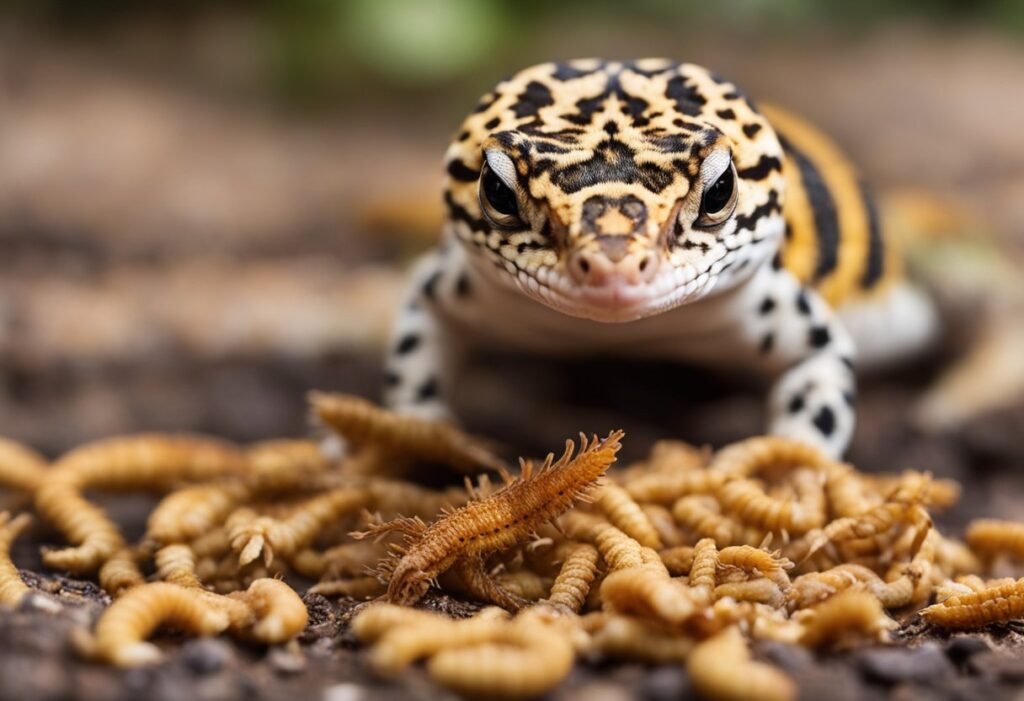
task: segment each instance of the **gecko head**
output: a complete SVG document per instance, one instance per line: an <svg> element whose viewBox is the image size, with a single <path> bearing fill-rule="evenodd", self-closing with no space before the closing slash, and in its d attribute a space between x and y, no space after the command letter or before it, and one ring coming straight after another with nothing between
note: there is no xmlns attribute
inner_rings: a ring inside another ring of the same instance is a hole
<svg viewBox="0 0 1024 701"><path fill-rule="evenodd" d="M539 302L567 314L609 322L629 321L656 314L735 284L773 253L783 229L781 146L766 121L734 87L697 66L656 59L622 63L591 60L544 64L524 70L495 87L469 116L447 152L446 199L449 231L468 248L487 274L512 285Z"/></svg>

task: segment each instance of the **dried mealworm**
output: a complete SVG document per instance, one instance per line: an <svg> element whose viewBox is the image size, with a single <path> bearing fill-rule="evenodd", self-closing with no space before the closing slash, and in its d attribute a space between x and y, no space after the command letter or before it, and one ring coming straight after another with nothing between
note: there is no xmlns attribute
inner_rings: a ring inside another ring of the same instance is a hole
<svg viewBox="0 0 1024 701"><path fill-rule="evenodd" d="M370 494L364 489L349 487L339 487L301 502L285 518L258 517L232 533L232 547L239 552L239 563L244 566L255 560L262 553L265 564L269 566L276 554L286 557L309 545L325 525L365 506Z"/></svg>
<svg viewBox="0 0 1024 701"><path fill-rule="evenodd" d="M659 534L640 507L622 487L612 483L607 483L599 488L596 493L595 503L598 508L612 524L644 546L659 549L663 546Z"/></svg>
<svg viewBox="0 0 1024 701"><path fill-rule="evenodd" d="M927 607L920 612L923 619L927 622L944 628L957 629L980 628L992 623L1008 621L1024 617L1024 579L984 588L980 591L950 597L941 603Z"/></svg>
<svg viewBox="0 0 1024 701"><path fill-rule="evenodd" d="M184 542L195 539L220 523L240 504L252 496L251 490L245 484L228 482L219 484L206 484L182 488L166 496L151 513L148 520L147 539L161 545Z"/></svg>
<svg viewBox="0 0 1024 701"><path fill-rule="evenodd" d="M804 627L801 643L810 647L820 647L825 646L844 647L866 641L885 642L889 631L897 624L886 615L878 598L865 590L849 589L809 608L801 610L795 614Z"/></svg>
<svg viewBox="0 0 1024 701"><path fill-rule="evenodd" d="M688 579L689 586L697 591L702 592L701 596L707 601L712 601L712 594L716 581L716 573L718 562L718 550L715 540L711 538L704 538L697 543L694 549L693 558Z"/></svg>
<svg viewBox="0 0 1024 701"><path fill-rule="evenodd" d="M246 450L248 465L246 473L246 485L258 493L278 493L308 487L313 477L322 473L331 467L330 461L325 458L317 442L303 439L277 439L258 442Z"/></svg>
<svg viewBox="0 0 1024 701"><path fill-rule="evenodd" d="M602 616L601 624L592 634L590 649L616 659L623 659L654 663L684 662L695 645L693 639L681 635L676 631L668 631L657 627L649 622L628 616L601 614L596 614Z"/></svg>
<svg viewBox="0 0 1024 701"><path fill-rule="evenodd" d="M788 532L796 536L823 525L825 516L822 506L813 502L809 507L800 501L782 501L768 496L760 485L750 479L736 479L726 483L716 491L716 496L724 509L735 513L740 520L756 527L775 532Z"/></svg>
<svg viewBox="0 0 1024 701"><path fill-rule="evenodd" d="M712 493L726 481L727 476L721 473L708 470L666 474L656 473L641 476L625 484L626 491L637 501L669 505L684 496Z"/></svg>
<svg viewBox="0 0 1024 701"><path fill-rule="evenodd" d="M838 465L826 470L825 492L830 512L835 516L840 518L857 516L876 506L879 500L868 493L862 475L848 465Z"/></svg>
<svg viewBox="0 0 1024 701"><path fill-rule="evenodd" d="M127 667L153 663L160 660L161 654L157 647L145 641L159 626L167 625L183 629L200 636L212 635L223 631L229 624L228 616L190 590L171 584L161 582L142 585L129 590L104 611L96 625L94 636L94 653L103 660L121 667Z"/></svg>
<svg viewBox="0 0 1024 701"><path fill-rule="evenodd" d="M29 523L32 518L27 514L22 514L12 519L8 512L0 512L0 605L16 605L30 592L30 588L22 581L20 574L10 557L10 549L13 542Z"/></svg>
<svg viewBox="0 0 1024 701"><path fill-rule="evenodd" d="M549 594L552 584L551 578L544 577L528 569L516 569L498 574L494 579L496 585L515 596L525 601L536 601L543 598Z"/></svg>
<svg viewBox="0 0 1024 701"><path fill-rule="evenodd" d="M139 554L134 547L123 547L110 556L102 565L98 573L99 582L103 589L116 598L128 590L147 583L138 564Z"/></svg>
<svg viewBox="0 0 1024 701"><path fill-rule="evenodd" d="M188 588L201 588L202 584L196 573L196 562L195 555L191 547L181 544L171 544L163 547L155 553L154 558L158 577L164 581Z"/></svg>
<svg viewBox="0 0 1024 701"><path fill-rule="evenodd" d="M823 571L806 573L795 578L788 594L789 606L794 609L805 608L861 583L869 587L883 585L880 575L870 569L858 564L844 563Z"/></svg>
<svg viewBox="0 0 1024 701"><path fill-rule="evenodd" d="M365 643L371 643L375 642L389 631L393 629L424 625L430 625L439 620L448 620L438 615L420 610L384 603L375 603L360 610L352 620L351 625L352 633L361 641Z"/></svg>
<svg viewBox="0 0 1024 701"><path fill-rule="evenodd" d="M361 600L373 599L385 593L386 588L375 576L362 576L354 578L324 581L312 586L308 591L312 593L330 597L346 597Z"/></svg>
<svg viewBox="0 0 1024 701"><path fill-rule="evenodd" d="M571 543L561 550L566 553L560 571L553 584L547 601L552 604L563 606L574 612L579 612L586 601L589 590L596 576L598 555L596 548L586 543Z"/></svg>
<svg viewBox="0 0 1024 701"><path fill-rule="evenodd" d="M1004 554L1020 559L1024 559L1024 523L993 519L977 519L970 522L966 531L966 542L974 552L986 557Z"/></svg>
<svg viewBox="0 0 1024 701"><path fill-rule="evenodd" d="M778 669L751 659L747 643L737 628L733 626L696 646L688 659L687 668L694 687L703 697L717 701L742 701L755 698L765 701L791 701L796 698L796 688L791 679Z"/></svg>
<svg viewBox="0 0 1024 701"><path fill-rule="evenodd" d="M279 644L292 639L304 629L308 620L308 612L302 600L294 590L282 581L270 578L263 578L254 580L244 592L237 592L229 596L242 601L251 609L256 618L250 633L255 640L267 644Z"/></svg>
<svg viewBox="0 0 1024 701"><path fill-rule="evenodd" d="M614 570L638 567L643 566L642 547L638 542L604 520L591 515L578 512L571 512L563 519L563 523L570 537L594 544L610 570Z"/></svg>
<svg viewBox="0 0 1024 701"><path fill-rule="evenodd" d="M672 509L673 516L679 524L698 537L708 537L723 545L730 545L743 539L743 528L738 521L721 513L719 501L710 496L687 496L676 501Z"/></svg>
<svg viewBox="0 0 1024 701"><path fill-rule="evenodd" d="M774 582L782 590L788 589L790 585L790 579L786 572L794 567L792 562L776 553L774 554L764 550L750 546L727 546L718 552L717 561L719 566L729 566L738 568L747 572L758 573Z"/></svg>
<svg viewBox="0 0 1024 701"><path fill-rule="evenodd" d="M656 531L665 548L677 547L686 544L686 537L682 530L678 527L670 510L664 506L657 504L642 504L641 508Z"/></svg>
<svg viewBox="0 0 1024 701"><path fill-rule="evenodd" d="M393 625L379 637L370 653L370 662L376 671L386 673L396 673L418 660L450 647L458 647L492 641L507 624L507 617L495 614L486 609L468 619L456 621L440 615L432 615L430 619L414 619L404 625Z"/></svg>
<svg viewBox="0 0 1024 701"><path fill-rule="evenodd" d="M325 424L352 442L358 444L374 444L386 446L388 450L447 465L460 472L475 473L482 468L500 471L506 469L506 465L483 442L464 433L447 422L433 421L386 411L361 398L355 396L314 392L308 395L314 411Z"/></svg>
<svg viewBox="0 0 1024 701"><path fill-rule="evenodd" d="M777 584L771 580L762 578L745 581L718 584L712 593L715 600L729 598L739 601L747 601L767 604L775 608L783 606L785 602L785 597Z"/></svg>
<svg viewBox="0 0 1024 701"><path fill-rule="evenodd" d="M673 625L682 623L695 613L696 607L688 587L678 580L671 579L666 573L650 567L617 570L607 575L601 585L601 596L606 605L618 612L666 622Z"/></svg>
<svg viewBox="0 0 1024 701"><path fill-rule="evenodd" d="M575 659L575 652L568 638L550 626L512 623L501 626L500 633L494 640L481 644L441 650L428 661L427 670L433 680L466 696L489 698L525 698L540 695L554 688L569 674Z"/></svg>
<svg viewBox="0 0 1024 701"><path fill-rule="evenodd" d="M242 455L223 442L188 436L143 435L134 437L107 439L75 449L60 459L48 473L48 478L36 491L36 508L45 519L55 525L75 547L44 552L44 561L48 566L81 574L93 571L107 558L125 545L119 529L104 512L81 496L85 488L117 490L166 490L179 481L207 480L241 472L244 462Z"/></svg>
<svg viewBox="0 0 1024 701"><path fill-rule="evenodd" d="M694 547L690 546L680 545L662 550L659 554L671 576L684 576L689 574L693 563L694 555Z"/></svg>
<svg viewBox="0 0 1024 701"><path fill-rule="evenodd" d="M389 519L398 516L432 518L445 509L460 506L467 501L468 495L464 489L450 488L440 493L415 484L393 480L373 479L366 485L371 497L372 509Z"/></svg>
<svg viewBox="0 0 1024 701"><path fill-rule="evenodd" d="M803 467L824 471L830 469L835 463L816 448L801 441L774 436L759 436L735 443L721 450L712 458L709 469L733 477L748 477L769 470L786 470Z"/></svg>
<svg viewBox="0 0 1024 701"><path fill-rule="evenodd" d="M486 499L474 501L448 513L428 527L405 518L376 528L373 534L405 529L407 552L396 562L390 574L388 597L393 603L412 604L420 598L429 586L430 581L449 568L460 558L480 558L511 547L563 513L600 478L614 461L623 432L614 432L602 441L588 441L582 435L580 451L573 457L573 443L567 440L565 452L556 463L551 455L537 472L530 463L523 463L522 475Z"/></svg>
<svg viewBox="0 0 1024 701"><path fill-rule="evenodd" d="M47 476L47 461L43 456L30 448L10 439L0 437L0 486L12 488L31 493L35 491Z"/></svg>

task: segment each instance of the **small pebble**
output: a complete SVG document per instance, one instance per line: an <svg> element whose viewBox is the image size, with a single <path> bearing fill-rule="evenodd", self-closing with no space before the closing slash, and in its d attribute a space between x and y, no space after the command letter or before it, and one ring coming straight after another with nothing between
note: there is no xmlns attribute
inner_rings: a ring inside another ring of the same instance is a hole
<svg viewBox="0 0 1024 701"><path fill-rule="evenodd" d="M356 684L348 683L342 683L330 687L325 690L323 696L323 701L362 701L365 695L363 688Z"/></svg>
<svg viewBox="0 0 1024 701"><path fill-rule="evenodd" d="M994 651L985 651L972 656L967 663L968 670L975 674L986 677L993 677L1011 683L1024 681L1024 659L1018 655L1001 654Z"/></svg>
<svg viewBox="0 0 1024 701"><path fill-rule="evenodd" d="M938 645L933 642L928 642L918 647L912 648L872 648L861 651L856 656L857 662L863 674L869 679L890 684L905 682L939 683L953 673L952 665Z"/></svg>
<svg viewBox="0 0 1024 701"><path fill-rule="evenodd" d="M290 651L283 648L274 648L267 654L267 661L271 668L279 674L286 675L298 674L304 671L307 665L304 655L300 652Z"/></svg>
<svg viewBox="0 0 1024 701"><path fill-rule="evenodd" d="M189 670L199 675L214 673L229 665L234 660L234 653L229 644L222 640L211 638L190 640L185 643L182 650L182 661Z"/></svg>
<svg viewBox="0 0 1024 701"><path fill-rule="evenodd" d="M753 648L754 655L758 658L791 673L800 672L814 665L814 656L808 649L801 646L766 640L755 644Z"/></svg>
<svg viewBox="0 0 1024 701"><path fill-rule="evenodd" d="M988 642L984 637L976 635L956 635L949 640L946 645L946 653L951 660L958 665L961 665L976 654L990 651L991 647Z"/></svg>
<svg viewBox="0 0 1024 701"><path fill-rule="evenodd" d="M690 680L682 665L670 665L659 667L650 672L639 686L639 696L647 701L676 701L687 696L691 688Z"/></svg>

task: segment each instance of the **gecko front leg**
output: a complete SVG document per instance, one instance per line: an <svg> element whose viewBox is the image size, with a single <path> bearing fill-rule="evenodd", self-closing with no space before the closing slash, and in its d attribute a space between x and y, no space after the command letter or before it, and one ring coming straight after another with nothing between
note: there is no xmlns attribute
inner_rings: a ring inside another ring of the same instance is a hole
<svg viewBox="0 0 1024 701"><path fill-rule="evenodd" d="M770 392L768 406L770 433L800 440L822 448L832 457L840 457L849 445L855 425L854 405L856 389L854 370L854 346L850 336L830 307L812 288L802 286L787 270L771 269L768 285L762 286L762 293L755 303L758 352L766 363L782 372Z"/></svg>
<svg viewBox="0 0 1024 701"><path fill-rule="evenodd" d="M395 322L385 369L384 404L395 411L428 419L449 420L453 417L447 403L452 391L453 377L461 352L459 345L448 331L439 313L441 305L453 303L469 295L469 282L462 269L441 250L428 254L417 263L411 276L411 284L405 302Z"/></svg>

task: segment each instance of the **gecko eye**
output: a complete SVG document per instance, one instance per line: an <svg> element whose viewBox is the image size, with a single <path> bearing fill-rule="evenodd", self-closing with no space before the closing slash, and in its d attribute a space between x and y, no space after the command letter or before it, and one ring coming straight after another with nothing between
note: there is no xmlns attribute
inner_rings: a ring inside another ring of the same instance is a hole
<svg viewBox="0 0 1024 701"><path fill-rule="evenodd" d="M731 216L736 206L737 194L736 179L734 166L731 162L729 167L725 169L711 185L704 190L701 201L700 212L694 226L701 228L708 228L720 225Z"/></svg>
<svg viewBox="0 0 1024 701"><path fill-rule="evenodd" d="M524 225L519 213L516 193L491 167L489 154L482 167L480 181L479 197L483 213L488 221L497 228L507 230L522 228ZM506 157L500 156L507 162L508 166L513 167Z"/></svg>

